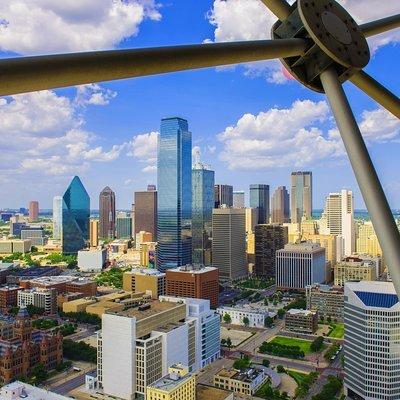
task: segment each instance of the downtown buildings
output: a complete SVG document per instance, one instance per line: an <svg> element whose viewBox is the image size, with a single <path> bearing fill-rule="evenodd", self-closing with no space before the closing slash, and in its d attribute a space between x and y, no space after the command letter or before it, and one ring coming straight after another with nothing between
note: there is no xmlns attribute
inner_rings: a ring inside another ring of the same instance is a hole
<svg viewBox="0 0 400 400"><path fill-rule="evenodd" d="M134 222L133 224L134 228L133 237L136 237L137 234L142 231L151 233L152 237L152 241L157 241L157 191L155 185L148 185L147 190L145 191L139 191L134 193L134 205L135 203Z"/></svg>
<svg viewBox="0 0 400 400"><path fill-rule="evenodd" d="M99 198L99 234L100 238L113 239L115 236L116 211L115 206L115 194L110 187L106 186L100 193Z"/></svg>
<svg viewBox="0 0 400 400"><path fill-rule="evenodd" d="M250 207L258 209L258 224L264 224L269 223L270 211L269 185L261 184L250 184Z"/></svg>
<svg viewBox="0 0 400 400"><path fill-rule="evenodd" d="M63 198L60 196L55 196L53 199L53 238L57 240L61 240L62 236L62 230L63 202Z"/></svg>
<svg viewBox="0 0 400 400"><path fill-rule="evenodd" d="M290 222L290 208L289 195L287 191L285 186L279 186L273 194L271 204L271 223L277 223L281 224Z"/></svg>
<svg viewBox="0 0 400 400"><path fill-rule="evenodd" d="M223 206L230 207L234 206L233 205L233 187L229 185L221 184L216 184L214 187L214 191L215 203L214 208L219 208Z"/></svg>
<svg viewBox="0 0 400 400"><path fill-rule="evenodd" d="M312 219L312 172L298 172L292 172L291 177L291 195L290 199L291 209L291 223L300 223L304 215L306 219Z"/></svg>
<svg viewBox="0 0 400 400"><path fill-rule="evenodd" d="M29 204L29 222L34 222L38 221L39 211L39 205L38 201L30 201Z"/></svg>
<svg viewBox="0 0 400 400"><path fill-rule="evenodd" d="M192 139L187 120L175 117L162 119L158 147L158 157L157 161L158 175L158 181L157 238L158 242L157 253L157 268L162 271L191 263L192 259L192 153Z"/></svg>

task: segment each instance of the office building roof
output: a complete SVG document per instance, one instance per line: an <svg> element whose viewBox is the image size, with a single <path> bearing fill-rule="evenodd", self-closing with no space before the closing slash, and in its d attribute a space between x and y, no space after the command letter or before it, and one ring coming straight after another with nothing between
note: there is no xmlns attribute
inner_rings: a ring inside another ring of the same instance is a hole
<svg viewBox="0 0 400 400"><path fill-rule="evenodd" d="M172 391L179 386L193 378L191 374L190 374L183 376L183 377L176 374L169 374L150 384L152 385L147 386L154 389L161 390L166 392L170 392Z"/></svg>
<svg viewBox="0 0 400 400"><path fill-rule="evenodd" d="M0 390L0 399L3 400L61 400L70 400L71 398L57 394L41 388L17 381L4 385Z"/></svg>

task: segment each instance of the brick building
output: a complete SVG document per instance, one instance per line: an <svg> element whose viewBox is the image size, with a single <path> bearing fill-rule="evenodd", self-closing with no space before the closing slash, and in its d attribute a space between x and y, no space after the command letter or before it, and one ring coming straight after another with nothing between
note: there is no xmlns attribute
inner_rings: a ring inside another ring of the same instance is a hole
<svg viewBox="0 0 400 400"><path fill-rule="evenodd" d="M21 288L17 286L10 286L6 285L8 286L1 286L0 289L0 312L4 313L6 312L11 308L17 306L18 292Z"/></svg>

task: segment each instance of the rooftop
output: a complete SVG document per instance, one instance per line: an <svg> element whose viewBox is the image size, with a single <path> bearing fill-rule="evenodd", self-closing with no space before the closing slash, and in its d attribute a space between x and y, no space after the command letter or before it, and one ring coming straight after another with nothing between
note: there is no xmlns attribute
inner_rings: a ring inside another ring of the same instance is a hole
<svg viewBox="0 0 400 400"><path fill-rule="evenodd" d="M217 376L228 378L243 382L250 383L254 381L259 375L264 373L263 369L253 368L255 367L251 367L245 369L241 371L239 371L235 369L229 369L231 370L224 369L220 370L216 375Z"/></svg>
<svg viewBox="0 0 400 400"><path fill-rule="evenodd" d="M130 271L127 272L133 274L137 275L156 276L165 276L165 273L163 273L155 269L151 269L150 268L146 269L133 269Z"/></svg>
<svg viewBox="0 0 400 400"><path fill-rule="evenodd" d="M307 316L316 314L316 312L315 311L300 309L290 309L285 313L292 315L302 315Z"/></svg>
<svg viewBox="0 0 400 400"><path fill-rule="evenodd" d="M232 392L225 390L213 387L200 384L199 383L196 387L196 399L199 400L225 400L232 396Z"/></svg>
<svg viewBox="0 0 400 400"><path fill-rule="evenodd" d="M399 299L396 293L394 286L392 282L374 281L361 281L359 282L350 282L346 283L346 289L349 289L354 292L357 296L363 303L366 307L385 308L390 308L399 303Z"/></svg>
<svg viewBox="0 0 400 400"><path fill-rule="evenodd" d="M285 245L284 249L278 250L278 252L288 252L286 251L295 252L317 252L324 251L325 253L325 249L318 244L310 242L301 242L299 243L293 243L295 244L290 243Z"/></svg>
<svg viewBox="0 0 400 400"><path fill-rule="evenodd" d="M154 382L150 385L148 385L148 388L151 388L164 391L166 392L170 392L184 383L192 379L192 375L190 374L184 376L180 376L177 374L169 374Z"/></svg>
<svg viewBox="0 0 400 400"><path fill-rule="evenodd" d="M171 269L168 269L167 272L171 271L172 272L181 272L195 274L200 274L208 272L217 270L217 268L213 267L206 266L198 264L188 264L183 266Z"/></svg>
<svg viewBox="0 0 400 400"><path fill-rule="evenodd" d="M54 393L31 385L17 381L16 381L4 386L0 390L0 399L3 400L61 400L70 400L71 398Z"/></svg>

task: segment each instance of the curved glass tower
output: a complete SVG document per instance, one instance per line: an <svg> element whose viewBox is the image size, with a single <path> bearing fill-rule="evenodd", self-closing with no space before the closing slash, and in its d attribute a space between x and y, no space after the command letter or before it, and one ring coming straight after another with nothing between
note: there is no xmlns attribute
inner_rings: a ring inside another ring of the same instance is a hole
<svg viewBox="0 0 400 400"><path fill-rule="evenodd" d="M62 207L62 245L64 254L74 254L86 247L86 244L89 239L90 200L89 196L81 181L78 176L75 176L63 196Z"/></svg>
<svg viewBox="0 0 400 400"><path fill-rule="evenodd" d="M157 237L158 241L157 254L157 268L161 271L191 263L192 242L191 233L192 203L192 145L191 134L188 128L188 122L181 118L175 117L162 119L158 147L158 178Z"/></svg>

